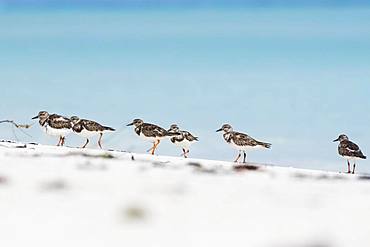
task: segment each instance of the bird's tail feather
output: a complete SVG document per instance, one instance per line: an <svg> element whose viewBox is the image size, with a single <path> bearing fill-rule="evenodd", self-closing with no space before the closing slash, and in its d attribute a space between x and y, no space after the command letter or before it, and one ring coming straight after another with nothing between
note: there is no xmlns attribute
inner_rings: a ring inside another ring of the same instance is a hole
<svg viewBox="0 0 370 247"><path fill-rule="evenodd" d="M259 146L260 145L266 148L270 149L272 145L272 144L269 143L259 142Z"/></svg>
<svg viewBox="0 0 370 247"><path fill-rule="evenodd" d="M110 127L104 126L103 125L104 130L113 131L115 131L115 129Z"/></svg>

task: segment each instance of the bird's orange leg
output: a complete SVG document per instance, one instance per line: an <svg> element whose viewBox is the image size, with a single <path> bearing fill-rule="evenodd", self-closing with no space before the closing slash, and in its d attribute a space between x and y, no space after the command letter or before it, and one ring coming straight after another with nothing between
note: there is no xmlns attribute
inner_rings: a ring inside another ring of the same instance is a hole
<svg viewBox="0 0 370 247"><path fill-rule="evenodd" d="M101 149L102 149L102 145L101 144L103 133L100 133L100 138L99 136L98 144L100 148Z"/></svg>
<svg viewBox="0 0 370 247"><path fill-rule="evenodd" d="M87 137L86 143L80 148L85 148L89 142L89 139Z"/></svg>
<svg viewBox="0 0 370 247"><path fill-rule="evenodd" d="M157 140L154 144L154 146L153 146L151 154L154 155L156 149L160 142L160 140Z"/></svg>
<svg viewBox="0 0 370 247"><path fill-rule="evenodd" d="M347 160L348 168L348 172L346 173L351 173L351 169L349 160Z"/></svg>
<svg viewBox="0 0 370 247"><path fill-rule="evenodd" d="M149 152L152 154L152 152L156 144L156 142L154 142L152 147L148 150L146 151Z"/></svg>
<svg viewBox="0 0 370 247"><path fill-rule="evenodd" d="M238 162L240 157L241 157L241 153L239 152L237 157L234 161L236 164Z"/></svg>
<svg viewBox="0 0 370 247"><path fill-rule="evenodd" d="M65 137L62 137L61 140L61 146L64 146L65 142Z"/></svg>
<svg viewBox="0 0 370 247"><path fill-rule="evenodd" d="M244 154L243 163L246 163L247 157L247 155L245 151L244 150Z"/></svg>
<svg viewBox="0 0 370 247"><path fill-rule="evenodd" d="M353 168L352 174L355 174L355 171L356 163L354 163Z"/></svg>
<svg viewBox="0 0 370 247"><path fill-rule="evenodd" d="M188 157L187 155L190 151L183 148L182 151L183 149L183 154L184 158L188 158Z"/></svg>
<svg viewBox="0 0 370 247"><path fill-rule="evenodd" d="M59 140L57 146L60 146L62 141L62 137L60 135Z"/></svg>

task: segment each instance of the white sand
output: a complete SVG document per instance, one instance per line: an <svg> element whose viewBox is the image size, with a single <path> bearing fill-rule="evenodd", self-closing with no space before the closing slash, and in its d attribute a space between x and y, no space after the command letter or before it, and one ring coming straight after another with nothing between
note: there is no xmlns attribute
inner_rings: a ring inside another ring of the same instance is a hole
<svg viewBox="0 0 370 247"><path fill-rule="evenodd" d="M104 151L88 149L65 148L37 145L28 145L24 149L23 144L0 142L0 244L5 247L20 246L54 247L58 246L98 247L102 246L117 247L145 246L172 247L213 246L280 247L329 247L370 246L370 181L363 176L260 165L258 170L248 170L234 171L232 163L217 161L199 160ZM111 160L106 154L114 156Z"/></svg>

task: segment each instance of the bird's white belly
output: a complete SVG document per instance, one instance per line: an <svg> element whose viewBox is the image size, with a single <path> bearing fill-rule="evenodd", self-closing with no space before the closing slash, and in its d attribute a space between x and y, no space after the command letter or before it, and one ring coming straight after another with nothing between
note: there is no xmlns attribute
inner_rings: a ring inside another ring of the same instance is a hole
<svg viewBox="0 0 370 247"><path fill-rule="evenodd" d="M140 133L139 137L144 140L147 141L152 142L156 142L158 140L162 140L168 138L167 136L163 137L148 137L146 136L142 133Z"/></svg>
<svg viewBox="0 0 370 247"><path fill-rule="evenodd" d="M229 144L235 149L239 151L250 151L262 149L263 147L259 145L253 146L242 146L236 145L232 140Z"/></svg>
<svg viewBox="0 0 370 247"><path fill-rule="evenodd" d="M93 136L98 135L103 132L97 131L89 131L85 129L82 129L82 131L78 133L79 132L74 132L78 135L82 137L88 138Z"/></svg>
<svg viewBox="0 0 370 247"><path fill-rule="evenodd" d="M191 142L185 139L186 140L184 140L180 142L176 141L174 144L177 146L185 149L189 149L190 147L193 143L194 142Z"/></svg>
<svg viewBox="0 0 370 247"><path fill-rule="evenodd" d="M362 160L362 159L358 157L346 156L342 156L344 159L352 161L361 160Z"/></svg>
<svg viewBox="0 0 370 247"><path fill-rule="evenodd" d="M53 128L48 125L47 125L44 127L43 128L46 134L53 136L64 136L68 135L71 131L71 129L65 129L67 128L59 129Z"/></svg>

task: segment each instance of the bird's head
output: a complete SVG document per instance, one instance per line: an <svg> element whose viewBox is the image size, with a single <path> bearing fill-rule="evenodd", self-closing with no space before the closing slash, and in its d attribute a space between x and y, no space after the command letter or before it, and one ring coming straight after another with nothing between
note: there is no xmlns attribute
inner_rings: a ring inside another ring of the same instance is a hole
<svg viewBox="0 0 370 247"><path fill-rule="evenodd" d="M228 124L223 124L225 125L221 125L223 126L215 132L219 132L222 131L226 133L233 131L233 130L232 126Z"/></svg>
<svg viewBox="0 0 370 247"><path fill-rule="evenodd" d="M80 118L76 116L72 116L70 119L73 124L77 124L80 120Z"/></svg>
<svg viewBox="0 0 370 247"><path fill-rule="evenodd" d="M49 113L46 111L40 111L37 116L36 116L31 119L37 119L44 120L48 118L49 117Z"/></svg>
<svg viewBox="0 0 370 247"><path fill-rule="evenodd" d="M169 135L177 135L181 134L178 125L174 124L173 123L167 131Z"/></svg>
<svg viewBox="0 0 370 247"><path fill-rule="evenodd" d="M341 134L338 138L333 141L333 142L337 142L337 141L341 142L345 140L349 140L349 139L345 134Z"/></svg>
<svg viewBox="0 0 370 247"><path fill-rule="evenodd" d="M135 119L130 123L126 125L129 126L133 126L133 124L136 128L137 127L143 124L145 122L143 120L139 119Z"/></svg>

